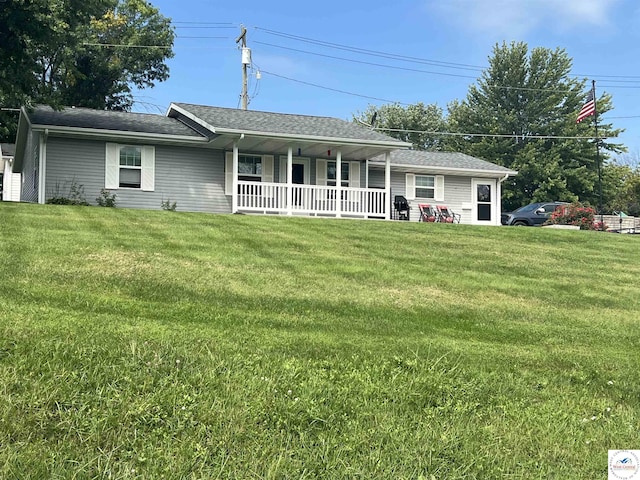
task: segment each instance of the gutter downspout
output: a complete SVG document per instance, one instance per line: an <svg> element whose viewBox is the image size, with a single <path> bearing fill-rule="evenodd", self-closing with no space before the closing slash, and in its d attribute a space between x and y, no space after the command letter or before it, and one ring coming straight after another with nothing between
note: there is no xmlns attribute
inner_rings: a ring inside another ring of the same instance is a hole
<svg viewBox="0 0 640 480"><path fill-rule="evenodd" d="M502 179L498 179L497 188L497 208L496 225L499 226L501 225L501 221L502 209L501 205L502 191L501 184L508 179L510 175L507 173Z"/></svg>

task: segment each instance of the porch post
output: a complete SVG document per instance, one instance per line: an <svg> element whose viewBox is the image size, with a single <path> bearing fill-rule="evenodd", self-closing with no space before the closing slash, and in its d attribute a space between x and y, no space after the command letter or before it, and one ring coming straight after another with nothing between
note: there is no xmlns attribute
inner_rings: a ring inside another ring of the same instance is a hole
<svg viewBox="0 0 640 480"><path fill-rule="evenodd" d="M338 150L336 156L336 217L340 218L342 210L342 192L341 167L342 163L341 152L342 151Z"/></svg>
<svg viewBox="0 0 640 480"><path fill-rule="evenodd" d="M237 141L233 143L233 162L232 191L232 213L237 213L238 209L238 156L238 143Z"/></svg>
<svg viewBox="0 0 640 480"><path fill-rule="evenodd" d="M287 176L286 199L286 207L287 215L292 215L293 209L293 194L292 190L293 186L292 173L292 148L293 147L289 146L287 156Z"/></svg>
<svg viewBox="0 0 640 480"><path fill-rule="evenodd" d="M390 161L391 156L390 152L386 152L385 155L385 204L384 208L385 214L385 219L388 220L390 219L391 199L391 184Z"/></svg>

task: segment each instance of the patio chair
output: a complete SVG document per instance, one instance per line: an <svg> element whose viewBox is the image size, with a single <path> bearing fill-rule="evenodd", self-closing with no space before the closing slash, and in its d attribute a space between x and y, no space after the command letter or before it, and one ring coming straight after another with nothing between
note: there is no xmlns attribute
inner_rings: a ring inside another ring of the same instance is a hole
<svg viewBox="0 0 640 480"><path fill-rule="evenodd" d="M395 219L409 221L410 217L410 213L409 212L411 208L406 198L400 195L396 195L394 198Z"/></svg>
<svg viewBox="0 0 640 480"><path fill-rule="evenodd" d="M420 216L419 221L424 222L429 222L431 223L439 221L439 216L437 211L435 207L429 204L419 204L418 206L420 210Z"/></svg>
<svg viewBox="0 0 640 480"><path fill-rule="evenodd" d="M442 205L437 205L437 211L439 215L439 221L443 223L460 223L461 215L453 212L448 206Z"/></svg>

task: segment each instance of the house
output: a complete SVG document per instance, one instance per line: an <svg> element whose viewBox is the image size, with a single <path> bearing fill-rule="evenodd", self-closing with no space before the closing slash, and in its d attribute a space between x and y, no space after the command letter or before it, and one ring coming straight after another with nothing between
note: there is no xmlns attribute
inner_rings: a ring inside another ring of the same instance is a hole
<svg viewBox="0 0 640 480"><path fill-rule="evenodd" d="M3 143L0 146L0 200L7 201L20 201L21 175L12 171L12 167L15 154L15 145Z"/></svg>
<svg viewBox="0 0 640 480"><path fill-rule="evenodd" d="M50 197L63 195L73 185L81 188L91 204L104 188L116 194L118 207L159 209L164 201L176 202L179 210L219 213L251 213L391 219L393 195L407 194L417 200L420 194L434 194L434 200L470 208L464 220L473 224L473 209L487 210L472 199L472 190L482 178L492 189L489 198L492 223L499 225L500 210L499 182L515 172L469 157L446 169L427 159L416 160L408 149L411 145L354 123L334 118L242 110L178 103L172 103L165 115L104 111L79 108L67 108L59 111L44 107L21 111L13 170L23 175L20 200L43 203ZM439 187L428 191L414 185L431 175ZM414 189L407 187L412 172Z"/></svg>

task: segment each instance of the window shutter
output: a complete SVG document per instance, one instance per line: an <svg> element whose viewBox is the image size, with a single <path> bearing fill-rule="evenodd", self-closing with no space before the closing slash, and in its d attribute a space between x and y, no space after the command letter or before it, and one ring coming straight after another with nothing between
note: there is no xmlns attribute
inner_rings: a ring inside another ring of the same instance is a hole
<svg viewBox="0 0 640 480"><path fill-rule="evenodd" d="M141 189L144 191L154 191L155 187L155 147L151 146L143 146L141 149L141 165L142 169L141 174Z"/></svg>
<svg viewBox="0 0 640 480"><path fill-rule="evenodd" d="M325 186L327 185L327 161L322 159L316 159L316 185L320 185Z"/></svg>
<svg viewBox="0 0 640 480"><path fill-rule="evenodd" d="M444 176L440 175L436 175L438 176L435 176L435 201L443 201L445 200L444 189Z"/></svg>
<svg viewBox="0 0 640 480"><path fill-rule="evenodd" d="M274 179L274 155L262 155L262 181L272 183Z"/></svg>
<svg viewBox="0 0 640 480"><path fill-rule="evenodd" d="M104 187L107 189L115 189L119 188L119 149L117 144L111 143L106 143L105 164L105 182Z"/></svg>
<svg viewBox="0 0 640 480"><path fill-rule="evenodd" d="M231 195L233 188L233 152L226 152L225 159L225 195Z"/></svg>
<svg viewBox="0 0 640 480"><path fill-rule="evenodd" d="M286 175L287 173L287 157L281 156L280 159L280 164L279 179L280 183L286 183L287 181Z"/></svg>
<svg viewBox="0 0 640 480"><path fill-rule="evenodd" d="M350 162L349 169L349 187L354 188L360 188L360 162Z"/></svg>
<svg viewBox="0 0 640 480"><path fill-rule="evenodd" d="M411 200L415 199L415 175L411 173L407 173L406 176L406 182L405 195L408 200Z"/></svg>

